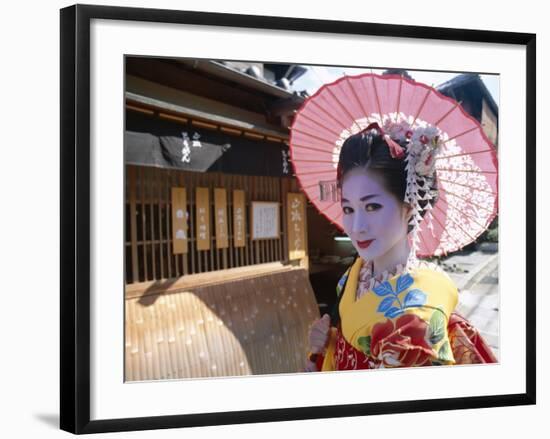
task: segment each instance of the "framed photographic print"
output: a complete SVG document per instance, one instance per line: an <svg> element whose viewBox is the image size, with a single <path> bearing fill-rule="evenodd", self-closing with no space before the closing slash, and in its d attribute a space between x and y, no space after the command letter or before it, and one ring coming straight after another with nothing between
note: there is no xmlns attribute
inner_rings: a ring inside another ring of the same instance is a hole
<svg viewBox="0 0 550 439"><path fill-rule="evenodd" d="M87 433L535 404L535 34L199 12L75 5L61 10L61 428L74 433Z"/></svg>

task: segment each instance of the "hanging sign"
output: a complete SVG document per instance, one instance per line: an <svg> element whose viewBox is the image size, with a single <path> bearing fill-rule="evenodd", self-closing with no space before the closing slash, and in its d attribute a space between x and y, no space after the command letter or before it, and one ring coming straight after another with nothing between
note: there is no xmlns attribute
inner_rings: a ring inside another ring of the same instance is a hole
<svg viewBox="0 0 550 439"><path fill-rule="evenodd" d="M253 201L251 208L251 240L268 239L274 239L279 237L279 202L273 202Z"/></svg>
<svg viewBox="0 0 550 439"><path fill-rule="evenodd" d="M186 189L181 187L172 187L171 190L172 212L172 232L173 254L182 254L188 252L188 217L186 193Z"/></svg>
<svg viewBox="0 0 550 439"><path fill-rule="evenodd" d="M220 249L223 248L228 248L228 236L227 213L227 202L226 189L220 188L215 188L214 191L215 215L215 226L216 248Z"/></svg>
<svg viewBox="0 0 550 439"><path fill-rule="evenodd" d="M233 227L234 247L246 247L246 239L245 232L246 228L245 207L245 194L243 190L233 190Z"/></svg>
<svg viewBox="0 0 550 439"><path fill-rule="evenodd" d="M209 189L204 187L196 187L196 228L197 250L210 250L210 222Z"/></svg>
<svg viewBox="0 0 550 439"><path fill-rule="evenodd" d="M306 235L305 198L303 194L299 193L287 193L287 211L288 233L288 238L289 260L305 258L306 254Z"/></svg>

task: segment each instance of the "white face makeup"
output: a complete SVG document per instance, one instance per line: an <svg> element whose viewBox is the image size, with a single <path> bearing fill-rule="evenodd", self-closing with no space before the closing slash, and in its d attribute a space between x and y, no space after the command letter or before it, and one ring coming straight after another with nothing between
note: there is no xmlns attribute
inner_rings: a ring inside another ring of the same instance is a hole
<svg viewBox="0 0 550 439"><path fill-rule="evenodd" d="M343 211L343 227L360 256L365 260L374 262L375 272L393 269L397 264L406 262L409 250L407 236L407 217L408 211L404 203L400 201L384 187L375 174L362 168L355 168L347 173L342 181L341 204Z"/></svg>

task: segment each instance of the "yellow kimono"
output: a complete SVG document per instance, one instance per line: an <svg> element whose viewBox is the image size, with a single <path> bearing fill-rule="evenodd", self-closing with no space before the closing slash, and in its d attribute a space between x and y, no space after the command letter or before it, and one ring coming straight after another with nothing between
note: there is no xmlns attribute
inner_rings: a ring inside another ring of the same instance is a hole
<svg viewBox="0 0 550 439"><path fill-rule="evenodd" d="M450 317L458 302L458 291L452 280L443 272L421 265L407 273L396 275L370 290L357 300L356 295L359 274L363 260L359 257L346 272L340 281L337 290L342 296L339 304L340 322L337 328L332 327L322 366L322 371L390 367L405 367L431 365L447 365L456 363L448 329ZM347 281L344 292L340 289L347 276Z"/></svg>

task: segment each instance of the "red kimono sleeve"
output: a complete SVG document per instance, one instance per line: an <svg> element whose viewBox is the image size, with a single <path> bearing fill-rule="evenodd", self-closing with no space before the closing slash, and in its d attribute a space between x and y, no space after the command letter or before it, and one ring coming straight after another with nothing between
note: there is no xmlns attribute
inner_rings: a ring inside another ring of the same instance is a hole
<svg viewBox="0 0 550 439"><path fill-rule="evenodd" d="M468 364L491 363L497 363L498 361L488 345L476 328L467 321L464 317L453 311L448 323L448 327L449 339L456 364Z"/></svg>

